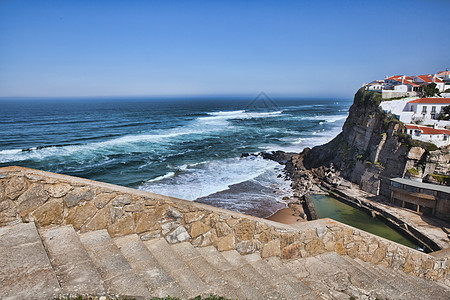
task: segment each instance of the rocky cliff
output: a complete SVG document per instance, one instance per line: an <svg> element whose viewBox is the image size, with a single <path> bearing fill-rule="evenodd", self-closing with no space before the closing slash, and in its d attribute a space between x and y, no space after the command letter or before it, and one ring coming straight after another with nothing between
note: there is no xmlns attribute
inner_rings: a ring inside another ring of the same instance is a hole
<svg viewBox="0 0 450 300"><path fill-rule="evenodd" d="M393 116L382 111L379 105L382 100L381 95L375 92L370 92L359 89L354 98L354 102L349 111L349 116L345 122L341 133L328 143L311 149L307 148L299 155L293 155L289 164L291 164L291 169L299 171L304 170L312 170L315 175L332 181L335 174L358 184L362 190L378 195L389 197L388 179L394 177L414 176L422 178L436 171L441 174L448 175L450 156L449 148L439 149L431 144L416 141L407 136L404 125ZM309 176L304 174L299 177Z"/></svg>

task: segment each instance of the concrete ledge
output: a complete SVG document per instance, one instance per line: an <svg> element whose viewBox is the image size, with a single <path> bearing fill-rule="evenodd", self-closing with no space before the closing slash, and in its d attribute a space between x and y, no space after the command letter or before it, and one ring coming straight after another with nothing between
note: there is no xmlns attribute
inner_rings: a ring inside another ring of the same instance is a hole
<svg viewBox="0 0 450 300"><path fill-rule="evenodd" d="M170 243L175 243L187 241L198 247L214 246L220 251L235 249L242 254L258 253L263 257L278 256L285 259L313 256L325 252L333 252L403 271L432 280L445 280L450 270L450 260L446 257L434 257L363 231L329 219L324 219L292 225L287 225L234 212L202 204L115 185L63 175L19 167L0 168L0 226L21 222L35 222L37 227L46 228L71 224L79 233L105 229L113 237L122 236L134 233L138 234L141 240L164 238Z"/></svg>

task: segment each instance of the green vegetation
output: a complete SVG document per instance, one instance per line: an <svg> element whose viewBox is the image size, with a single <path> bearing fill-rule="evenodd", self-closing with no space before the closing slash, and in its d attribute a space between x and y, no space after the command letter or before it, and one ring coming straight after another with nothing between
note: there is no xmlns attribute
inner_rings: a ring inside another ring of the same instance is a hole
<svg viewBox="0 0 450 300"><path fill-rule="evenodd" d="M366 107L374 103L377 107L383 101L382 96L380 93L372 91L365 91L365 89L364 88L360 88L356 94L355 97L355 103L359 104L363 104Z"/></svg>
<svg viewBox="0 0 450 300"><path fill-rule="evenodd" d="M450 120L450 105L443 107L442 112L439 116L439 120Z"/></svg>
<svg viewBox="0 0 450 300"><path fill-rule="evenodd" d="M438 88L437 87L436 83L430 83L430 84L424 87L423 89L424 93L424 97L432 97L436 95L439 96L440 94L440 92Z"/></svg>
<svg viewBox="0 0 450 300"><path fill-rule="evenodd" d="M434 173L433 175L432 173L432 178L433 178L439 182L441 184L450 185L450 176L448 175L442 175Z"/></svg>
<svg viewBox="0 0 450 300"><path fill-rule="evenodd" d="M408 173L412 175L419 175L419 173L417 169L415 168L411 168L407 170Z"/></svg>
<svg viewBox="0 0 450 300"><path fill-rule="evenodd" d="M397 97L387 98L382 100L383 102L388 101L398 100L401 99L409 97L407 96L400 96L402 97Z"/></svg>
<svg viewBox="0 0 450 300"><path fill-rule="evenodd" d="M431 143L425 142L420 141L412 139L410 136L405 133L399 132L398 132L394 134L402 144L409 148L416 147L420 147L424 149L429 152L437 150L438 148L437 146Z"/></svg>

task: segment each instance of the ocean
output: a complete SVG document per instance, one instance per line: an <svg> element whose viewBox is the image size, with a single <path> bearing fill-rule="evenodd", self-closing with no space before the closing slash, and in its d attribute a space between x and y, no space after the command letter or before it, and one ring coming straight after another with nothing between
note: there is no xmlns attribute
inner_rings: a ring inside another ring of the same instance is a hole
<svg viewBox="0 0 450 300"><path fill-rule="evenodd" d="M241 159L241 154L279 150L295 152L329 141L340 132L351 104L351 100L333 99L272 99L261 93L257 98L191 98L187 99L157 98L36 99L0 99L0 167L15 165L81 177L144 190L188 200L200 202L260 217L266 217L286 205L287 198L291 196L290 181L283 176L283 167L275 162L252 156Z"/></svg>

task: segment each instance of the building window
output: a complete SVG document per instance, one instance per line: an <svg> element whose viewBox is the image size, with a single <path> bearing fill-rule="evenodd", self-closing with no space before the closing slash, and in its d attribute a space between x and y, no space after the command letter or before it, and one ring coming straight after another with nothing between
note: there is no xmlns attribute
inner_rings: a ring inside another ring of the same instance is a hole
<svg viewBox="0 0 450 300"><path fill-rule="evenodd" d="M431 113L436 113L436 106L432 106Z"/></svg>
<svg viewBox="0 0 450 300"><path fill-rule="evenodd" d="M427 113L427 106L423 106L422 113L425 114Z"/></svg>

